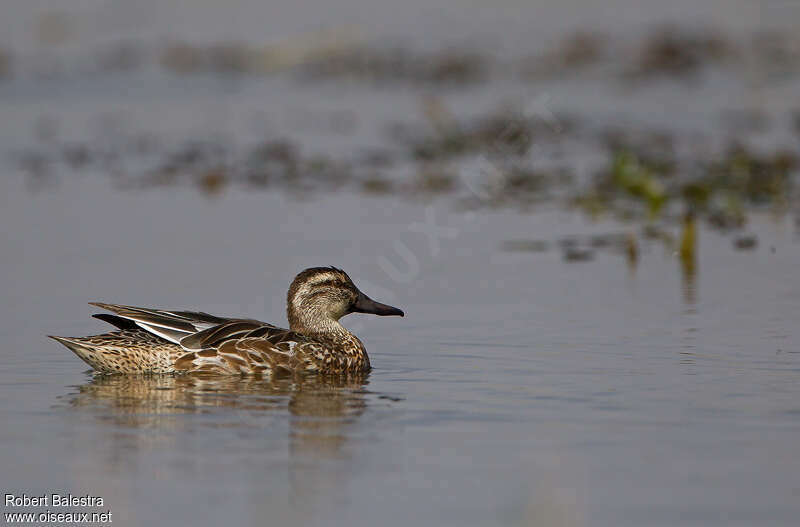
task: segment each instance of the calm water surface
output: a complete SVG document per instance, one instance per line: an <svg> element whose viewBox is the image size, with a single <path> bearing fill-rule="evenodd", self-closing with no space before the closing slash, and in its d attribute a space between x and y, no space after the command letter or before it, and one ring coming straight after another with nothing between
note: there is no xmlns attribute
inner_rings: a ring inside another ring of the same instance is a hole
<svg viewBox="0 0 800 527"><path fill-rule="evenodd" d="M494 214L476 219L434 205L438 223L455 229L433 257L427 238L408 227L425 216L425 207L342 195L306 203L234 192L212 201L189 193L121 194L88 181L34 196L6 181L0 218L4 226L1 392L4 398L0 444L4 488L30 492L59 490L103 496L122 525L195 524L401 525L411 513L426 525L791 525L800 513L797 442L800 431L798 321L800 298L796 273L800 252L790 227L765 217L754 220L762 245L752 253L735 252L727 238L701 230L699 273L687 283L675 258L658 247L644 247L638 268L630 269L622 255L599 254L593 262L565 264L559 253L502 253L497 244L507 237L603 232L619 228L611 224L587 225L567 214ZM376 369L367 377L339 383L168 378L92 378L82 363L44 334L82 335L103 329L88 316L87 300L192 308L282 322L285 287L300 267L319 264L341 264L369 294L405 308L404 320L349 316L346 322L366 341ZM417 267L410 269L394 250L396 240L411 248ZM404 276L381 263L380 257L392 259Z"/></svg>
<svg viewBox="0 0 800 527"><path fill-rule="evenodd" d="M759 237L755 251L735 251L729 237L700 228L696 272L684 270L672 250L642 239L636 266L614 251L598 251L591 262L566 263L556 243L561 237L637 230L608 221L595 223L549 208L532 214L456 212L447 199L423 203L342 193L296 200L279 193L230 189L213 199L183 187L121 193L102 173L75 173L34 189L7 155L0 164L0 399L0 475L3 492L90 494L103 497L116 525L393 525L514 526L794 526L800 517L800 280L800 240L793 219L754 214L748 227ZM0 144L4 155L43 141L35 132L53 119L59 141L102 140L102 119L180 142L215 133L245 141L265 131L297 138L310 150L350 152L373 142L388 119L419 117L419 93L399 88L303 84L270 78L230 83L204 77L172 78L145 70L142 74L44 79L26 74L0 84ZM76 357L44 335L84 335L105 331L86 301L191 309L284 323L286 288L299 269L319 265L342 266L371 297L405 309L405 319L351 315L343 321L365 341L375 369L366 377L332 382L242 379L93 377ZM380 34L388 28L433 43L472 34L523 37L536 27L558 32L599 19L603 28L667 16L698 18L745 30L782 17L779 2L740 2L721 13L718 2L656 4L656 11L635 10L623 0L588 11L573 1L532 10L511 1L501 10L452 3L428 17L396 3L374 14L349 1L327 24L358 22ZM702 129L729 108L757 108L782 119L797 97L789 82L766 90L713 78L702 85L656 85L654 99L593 80L528 87L502 85L456 92L447 101L458 113L509 95L549 93L555 110L579 111L587 118L624 111L632 121ZM276 38L318 28L313 4L273 16L243 1L238 17L222 19L211 3L187 18L181 1L155 17L92 34L101 41L113 33L145 40L172 27L177 37L214 41L243 33L262 43L263 19ZM356 111L360 122L353 135L342 137L292 125L291 114L299 108L320 113L339 107ZM40 49L29 40L33 15L28 2L15 2L19 24L1 23L10 45L34 62ZM546 240L552 249L542 252L502 252L501 243L511 239ZM76 48L97 44L87 36Z"/></svg>

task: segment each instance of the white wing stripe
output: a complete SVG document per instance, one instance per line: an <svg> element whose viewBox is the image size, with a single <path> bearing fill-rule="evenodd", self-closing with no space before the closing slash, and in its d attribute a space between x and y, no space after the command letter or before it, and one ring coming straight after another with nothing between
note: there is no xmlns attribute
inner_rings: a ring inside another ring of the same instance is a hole
<svg viewBox="0 0 800 527"><path fill-rule="evenodd" d="M167 340L176 344L180 344L180 339L192 333L191 332L180 330L178 330L164 326L156 326L147 324L134 320L138 326L147 331Z"/></svg>

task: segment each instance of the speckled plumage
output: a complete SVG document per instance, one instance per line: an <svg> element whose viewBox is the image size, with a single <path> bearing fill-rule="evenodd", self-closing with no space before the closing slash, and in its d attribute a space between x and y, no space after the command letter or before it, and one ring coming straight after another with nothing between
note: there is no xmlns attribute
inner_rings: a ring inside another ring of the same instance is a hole
<svg viewBox="0 0 800 527"><path fill-rule="evenodd" d="M202 372L224 374L267 374L283 371L291 373L315 372L329 374L365 372L370 368L369 358L362 342L339 323L339 318L355 311L383 315L403 315L402 311L373 301L359 291L345 272L335 268L311 268L300 273L292 283L287 298L287 313L290 325L288 330L255 320L218 317L200 312L174 311L99 303L90 303L114 313L93 315L118 327L119 331L93 336L72 338L52 337L66 346L96 370L105 373L163 373Z"/></svg>

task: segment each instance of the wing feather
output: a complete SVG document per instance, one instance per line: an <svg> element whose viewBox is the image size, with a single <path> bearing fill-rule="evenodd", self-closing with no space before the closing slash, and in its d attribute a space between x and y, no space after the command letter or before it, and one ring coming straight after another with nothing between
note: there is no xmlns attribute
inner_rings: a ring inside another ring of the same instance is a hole
<svg viewBox="0 0 800 527"><path fill-rule="evenodd" d="M181 346L188 350L208 349L215 348L228 340L242 338L254 331L276 329L278 329L265 323L253 320L232 320L226 323L214 326L184 337L179 342Z"/></svg>
<svg viewBox="0 0 800 527"><path fill-rule="evenodd" d="M194 332L201 329L189 319L184 316L175 315L170 312L154 309L141 308L130 306L90 302L90 304L112 312L121 317L151 326L155 326L162 327L189 332Z"/></svg>
<svg viewBox="0 0 800 527"><path fill-rule="evenodd" d="M203 312L173 311L137 307L131 306L91 302L90 304L112 312L116 318L112 322L111 315L99 315L98 318L109 321L113 324L120 325L114 321L130 321L142 329L174 343L183 345L182 340L190 336L188 350L200 349L211 346L211 342L219 342L227 338L232 338L235 334L230 324L237 323L236 327L245 332L264 328L265 333L277 328L268 324L251 320L242 320L220 317ZM217 338L209 342L205 342L199 348L197 343L203 341L212 333L219 334ZM226 331L230 332L226 338Z"/></svg>
<svg viewBox="0 0 800 527"><path fill-rule="evenodd" d="M171 311L101 303L91 303L115 314L97 316L118 326L135 325L151 333L183 347L185 351L174 363L175 371L233 374L315 371L319 369L323 355L318 344L297 333L262 322L254 320L223 318L201 312Z"/></svg>
<svg viewBox="0 0 800 527"><path fill-rule="evenodd" d="M286 341L274 344L262 338L251 338L246 338L226 340L215 349L207 349L200 351L190 351L181 356L175 363L176 370L194 372L207 372L212 371L217 373L234 374L281 372L294 373L304 371L314 371L318 367L312 356L308 353L314 345L308 342ZM285 336L292 333L284 332Z"/></svg>

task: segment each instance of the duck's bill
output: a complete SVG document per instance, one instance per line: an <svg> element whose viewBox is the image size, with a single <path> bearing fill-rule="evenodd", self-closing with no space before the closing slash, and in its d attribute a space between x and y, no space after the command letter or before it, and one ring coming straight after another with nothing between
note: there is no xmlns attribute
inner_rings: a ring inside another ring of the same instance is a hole
<svg viewBox="0 0 800 527"><path fill-rule="evenodd" d="M354 312L373 314L383 316L404 316L404 312L397 308L377 302L360 292L359 291L359 296L353 308Z"/></svg>

